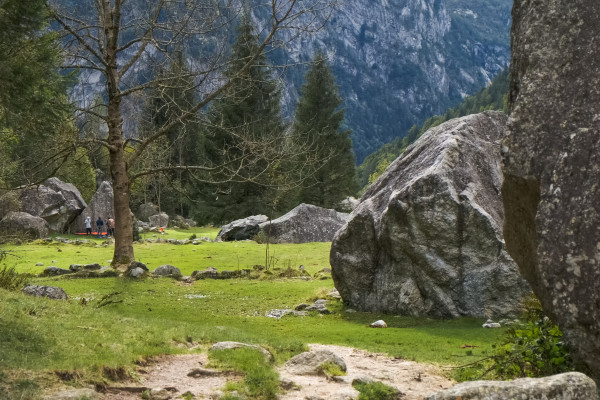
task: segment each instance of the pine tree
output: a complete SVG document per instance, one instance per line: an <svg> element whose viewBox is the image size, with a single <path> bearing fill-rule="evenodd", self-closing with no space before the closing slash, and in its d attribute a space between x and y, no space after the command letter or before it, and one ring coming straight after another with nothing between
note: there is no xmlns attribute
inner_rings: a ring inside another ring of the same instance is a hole
<svg viewBox="0 0 600 400"><path fill-rule="evenodd" d="M210 214L214 222L223 222L245 217L255 214L272 214L276 209L275 201L278 195L268 186L273 183L273 171L269 171L269 166L263 153L266 149L253 146L253 143L270 143L274 147L281 145L282 134L284 129L280 108L281 93L278 82L273 78L269 63L264 53L251 65L247 65L250 56L256 53L259 43L259 39L249 17L244 16L237 31L237 37L232 49L231 62L224 74L233 81L230 87L221 98L213 103L210 112L211 125L206 144L206 156L216 165L226 165L232 160L244 160L244 168L234 171L225 168L221 179L228 182L224 184L205 186L204 194L207 199L204 213Z"/></svg>
<svg viewBox="0 0 600 400"><path fill-rule="evenodd" d="M306 81L301 90L302 95L297 106L293 131L294 141L308 143L313 147L314 152L313 156L319 160L325 160L321 168L309 179L305 183L299 194L299 201L328 208L336 208L345 197L355 194L356 188L356 181L355 164L350 135L351 131L342 129L342 124L344 117L344 109L340 108L343 101L339 94L335 79L327 63L326 56L321 52L317 52L310 69L305 76Z"/></svg>

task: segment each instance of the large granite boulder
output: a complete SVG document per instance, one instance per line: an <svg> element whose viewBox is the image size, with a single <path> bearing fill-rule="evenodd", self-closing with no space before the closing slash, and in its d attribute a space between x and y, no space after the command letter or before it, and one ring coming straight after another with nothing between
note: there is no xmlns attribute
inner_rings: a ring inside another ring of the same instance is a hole
<svg viewBox="0 0 600 400"><path fill-rule="evenodd" d="M428 131L405 151L366 192L347 225L338 232L332 244L330 259L335 286L346 303L353 308L365 311L441 317L455 317L467 315L481 317L511 314L518 310L520 299L531 290L519 274L518 268L505 250L502 234L503 210L499 192L502 181L499 140L503 135L507 118L502 112L486 112L449 121Z"/></svg>
<svg viewBox="0 0 600 400"><path fill-rule="evenodd" d="M151 226L156 227L167 228L169 224L169 217L166 213L162 212L161 213L154 215L153 215L149 217L149 222Z"/></svg>
<svg viewBox="0 0 600 400"><path fill-rule="evenodd" d="M100 216L105 223L110 216L114 217L114 198L113 189L111 183L107 181L104 181L93 196L90 202L80 215L75 219L71 225L71 231L75 233L78 232L86 232L85 225L85 217L90 216L92 223L92 229L95 230L95 222Z"/></svg>
<svg viewBox="0 0 600 400"><path fill-rule="evenodd" d="M217 237L217 241L228 241L251 240L260 232L260 224L268 221L268 217L264 215L255 215L243 219L239 219L232 222L221 227Z"/></svg>
<svg viewBox="0 0 600 400"><path fill-rule="evenodd" d="M331 209L327 209L308 204L301 204L281 217L271 221L261 223L259 226L262 232L269 237L270 243L298 243L321 242L328 242L332 240L335 234L349 219L349 214L341 213Z"/></svg>
<svg viewBox="0 0 600 400"><path fill-rule="evenodd" d="M543 305L544 311L558 323L573 351L576 364L596 378L600 378L600 50L598 43L600 8L597 2L586 0L551 0L540 2L528 2L515 0L513 11L510 99L511 116L508 125L508 134L503 144L505 181L502 190L506 217L504 228L507 248Z"/></svg>
<svg viewBox="0 0 600 400"><path fill-rule="evenodd" d="M48 223L43 218L34 216L24 212L9 212L0 222L0 235L19 236L24 236L31 239L38 238L42 238L47 236L49 231Z"/></svg>
<svg viewBox="0 0 600 400"><path fill-rule="evenodd" d="M596 386L593 380L582 373L572 372L541 378L530 378L516 379L512 381L477 381L460 383L451 388L427 396L425 400L480 400L492 400L523 399L534 400L598 400Z"/></svg>
<svg viewBox="0 0 600 400"><path fill-rule="evenodd" d="M24 190L21 194L20 199L22 206L22 211L37 217L41 217L47 221L50 229L55 232L64 233L67 229L72 221L86 208L86 204L77 188L73 184L63 182L57 178L50 178L41 185Z"/></svg>
<svg viewBox="0 0 600 400"><path fill-rule="evenodd" d="M144 203L139 206L137 211L135 215L139 220L145 222L149 222L149 217L153 216L154 215L159 214L159 210L158 206L157 206L152 203Z"/></svg>

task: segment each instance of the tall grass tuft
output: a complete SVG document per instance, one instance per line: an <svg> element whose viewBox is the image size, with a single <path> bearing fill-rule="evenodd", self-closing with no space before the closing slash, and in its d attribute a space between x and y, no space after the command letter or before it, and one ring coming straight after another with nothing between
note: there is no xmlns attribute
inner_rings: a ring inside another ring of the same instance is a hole
<svg viewBox="0 0 600 400"><path fill-rule="evenodd" d="M24 275L21 275L16 272L14 267L7 267L5 264L0 270L0 288L8 290L20 290L27 282L28 277Z"/></svg>

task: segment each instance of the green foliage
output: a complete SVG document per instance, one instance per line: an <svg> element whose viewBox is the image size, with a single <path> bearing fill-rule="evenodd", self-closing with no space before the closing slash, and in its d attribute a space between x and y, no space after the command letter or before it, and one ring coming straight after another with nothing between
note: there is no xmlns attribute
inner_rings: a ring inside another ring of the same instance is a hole
<svg viewBox="0 0 600 400"><path fill-rule="evenodd" d="M249 396L254 399L272 400L277 399L277 394L279 390L279 376L267 359L264 354L255 349L245 348L236 349L212 351L208 354L212 365L222 369L231 370L243 373L244 377L243 386L238 384L228 387L230 391L235 390Z"/></svg>
<svg viewBox="0 0 600 400"><path fill-rule="evenodd" d="M384 384L380 382L353 382L353 387L360 392L358 400L392 400L401 399L402 395L394 388Z"/></svg>
<svg viewBox="0 0 600 400"><path fill-rule="evenodd" d="M221 182L217 184L206 184L198 188L198 196L203 200L196 208L195 219L203 223L210 222L221 223L258 214L275 215L282 207L278 204L281 199L276 187L286 166L271 159L271 155L284 145L284 126L280 109L281 92L277 81L273 76L268 59L262 51L249 66L248 61L259 52L259 37L250 18L244 16L238 29L229 64L225 74L230 81L230 85L220 98L211 103L209 111L209 125L204 131L203 156L212 166L218 166L219 172L212 174L208 181Z"/></svg>
<svg viewBox="0 0 600 400"><path fill-rule="evenodd" d="M328 377L339 376L345 376L346 374L338 365L332 362L327 362L318 366L317 370L319 374L324 375Z"/></svg>
<svg viewBox="0 0 600 400"><path fill-rule="evenodd" d="M46 30L49 13L44 0L8 0L3 2L0 11L0 175L0 184L17 186L25 182L39 181L47 177L66 160L71 152L70 141L64 141L64 134L74 132L67 122L71 110L66 94L67 80L57 72L61 61L55 34Z"/></svg>
<svg viewBox="0 0 600 400"><path fill-rule="evenodd" d="M88 157L86 149L78 148L75 152L64 164L58 172L57 177L63 181L73 184L80 192L85 202L89 202L96 191L96 177L91 163Z"/></svg>
<svg viewBox="0 0 600 400"><path fill-rule="evenodd" d="M518 324L507 329L504 337L499 343L492 346L491 356L473 364L460 369L456 375L457 380L474 380L479 379L490 373L495 379L510 379L528 377L543 377L573 370L572 362L568 349L563 341L561 331L549 318L544 316L539 301L533 297L524 301L525 310L524 314L525 322Z"/></svg>
<svg viewBox="0 0 600 400"><path fill-rule="evenodd" d="M28 276L22 274L18 274L15 270L15 268L4 265L0 270L0 288L7 290L19 290L25 286L28 280ZM0 250L0 262L5 255L4 251Z"/></svg>
<svg viewBox="0 0 600 400"><path fill-rule="evenodd" d="M509 79L508 75L509 71L507 69L496 76L491 85L486 88L482 89L474 95L465 98L462 103L455 107L447 110L442 116L434 116L427 119L420 128L415 125L408 130L403 139L397 138L391 142L384 145L378 150L366 157L364 161L357 169L358 183L363 188L367 185L373 182L382 174L392 161L402 154L408 146L429 129L439 125L451 119L482 112L488 110L499 110L507 112L506 95L507 97Z"/></svg>
<svg viewBox="0 0 600 400"><path fill-rule="evenodd" d="M336 208L345 197L355 194L357 189L354 157L350 135L351 131L342 129L342 124L344 117L344 109L340 108L343 101L339 94L339 90L325 56L322 52L318 51L305 78L306 82L301 90L302 94L297 106L292 136L295 142L307 145L308 149L299 156L303 159L300 164L308 162L308 157L313 158L312 162L322 164L315 173L306 180L299 194L298 202L311 204L327 208Z"/></svg>

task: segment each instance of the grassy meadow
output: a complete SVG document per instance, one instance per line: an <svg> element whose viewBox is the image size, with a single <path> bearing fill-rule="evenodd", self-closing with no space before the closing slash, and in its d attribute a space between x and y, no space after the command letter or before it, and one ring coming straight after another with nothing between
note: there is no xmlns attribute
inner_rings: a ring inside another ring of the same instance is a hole
<svg viewBox="0 0 600 400"><path fill-rule="evenodd" d="M89 244L35 243L2 246L12 253L2 263L20 273L31 274L28 283L63 287L69 297L68 302L28 297L17 291L0 290L0 398L3 393L40 393L41 387L57 383L60 376L74 385L91 384L109 384L118 370L135 378L135 363L153 356L204 350L214 342L228 340L259 344L271 350L278 364L304 350L308 343L333 344L356 347L417 361L449 366L462 365L479 359L502 334L501 330L481 329L481 320L469 318L442 320L363 313L347 313L340 300L330 299L328 306L334 313L328 315L314 314L304 317L286 316L279 320L264 316L271 309L293 308L298 304L325 297L334 286L331 279L272 278L258 279L202 280L189 284L166 278L151 278L141 281L123 278L71 279L67 277L40 278L36 276L49 264L66 269L70 264L97 263L108 265L114 249L102 239L92 238ZM151 243L135 244L136 258L149 266L150 270L167 263L179 267L185 276L210 266L225 271L265 264L266 245L245 241L222 243L204 242L198 245L180 245ZM269 250L275 268L297 268L302 264L311 275L328 266L330 243L270 245ZM210 228L196 228L183 231L167 231L163 238L187 239L190 235L215 237L218 230ZM389 329L373 329L366 326L377 319L385 319ZM478 346L463 349L463 345Z"/></svg>

